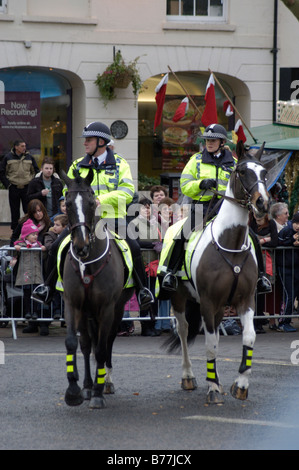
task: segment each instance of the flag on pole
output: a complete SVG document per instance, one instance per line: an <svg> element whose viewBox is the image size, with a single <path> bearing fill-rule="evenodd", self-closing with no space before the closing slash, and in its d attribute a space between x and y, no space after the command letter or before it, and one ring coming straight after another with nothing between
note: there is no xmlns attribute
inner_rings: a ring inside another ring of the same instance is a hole
<svg viewBox="0 0 299 470"><path fill-rule="evenodd" d="M229 101L230 100L226 100L223 104L223 109L225 113L226 116L229 117L233 115L234 113L234 111Z"/></svg>
<svg viewBox="0 0 299 470"><path fill-rule="evenodd" d="M246 141L247 140L244 132L242 123L241 119L239 119L236 124L234 130L238 138L237 142L242 141L244 144Z"/></svg>
<svg viewBox="0 0 299 470"><path fill-rule="evenodd" d="M217 114L216 100L215 93L215 83L214 79L213 74L211 74L206 88L205 101L206 105L203 113L201 117L201 120L204 126L206 127L211 124L218 123Z"/></svg>
<svg viewBox="0 0 299 470"><path fill-rule="evenodd" d="M165 99L166 89L168 81L168 72L162 79L157 86L155 90L156 94L156 95L155 99L157 104L157 108L154 123L154 130L159 125L161 121L163 108Z"/></svg>
<svg viewBox="0 0 299 470"><path fill-rule="evenodd" d="M181 102L177 109L176 110L172 120L175 122L177 122L184 117L187 112L189 108L189 101L188 97L185 97Z"/></svg>

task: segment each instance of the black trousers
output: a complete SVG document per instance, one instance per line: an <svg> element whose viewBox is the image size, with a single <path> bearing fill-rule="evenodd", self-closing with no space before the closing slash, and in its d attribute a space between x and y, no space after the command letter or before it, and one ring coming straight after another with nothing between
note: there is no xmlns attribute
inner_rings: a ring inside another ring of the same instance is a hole
<svg viewBox="0 0 299 470"><path fill-rule="evenodd" d="M28 185L21 189L16 187L14 184L9 187L9 202L11 214L11 227L13 231L18 224L20 217L20 205L22 202L22 208L25 214L27 213L27 209L28 203L27 193Z"/></svg>

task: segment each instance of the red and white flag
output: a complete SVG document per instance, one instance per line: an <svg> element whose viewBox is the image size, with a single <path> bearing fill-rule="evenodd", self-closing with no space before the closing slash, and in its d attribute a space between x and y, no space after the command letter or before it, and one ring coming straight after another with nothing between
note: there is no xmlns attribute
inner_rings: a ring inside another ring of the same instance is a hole
<svg viewBox="0 0 299 470"><path fill-rule="evenodd" d="M215 93L215 83L214 79L213 74L211 74L206 88L205 101L206 105L203 113L201 117L202 124L206 127L211 124L215 124L218 123L217 114L216 100Z"/></svg>
<svg viewBox="0 0 299 470"><path fill-rule="evenodd" d="M163 108L165 100L166 89L168 81L168 72L162 79L157 86L155 90L156 94L156 95L155 99L157 104L157 108L154 123L154 130L160 124L162 116Z"/></svg>
<svg viewBox="0 0 299 470"><path fill-rule="evenodd" d="M234 113L234 111L229 101L230 100L226 100L223 104L223 109L225 113L226 116L229 117L233 115Z"/></svg>
<svg viewBox="0 0 299 470"><path fill-rule="evenodd" d="M175 122L177 122L184 117L187 112L189 108L189 101L188 97L185 97L181 102L177 109L176 110L172 120Z"/></svg>
<svg viewBox="0 0 299 470"><path fill-rule="evenodd" d="M238 138L237 142L242 141L244 144L246 141L247 140L244 132L242 123L241 119L239 119L236 124L234 130Z"/></svg>

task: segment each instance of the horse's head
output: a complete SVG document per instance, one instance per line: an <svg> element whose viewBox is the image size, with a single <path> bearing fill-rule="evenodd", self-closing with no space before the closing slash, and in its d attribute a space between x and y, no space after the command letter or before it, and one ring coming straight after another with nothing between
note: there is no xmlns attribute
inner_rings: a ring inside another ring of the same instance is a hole
<svg viewBox="0 0 299 470"><path fill-rule="evenodd" d="M266 184L266 176L267 172L260 161L264 147L264 143L256 153L252 156L246 152L244 147L243 142L239 142L236 151L238 158L238 162L234 171L235 198L246 201L252 209L256 215L261 216L268 212L269 208L269 196Z"/></svg>
<svg viewBox="0 0 299 470"><path fill-rule="evenodd" d="M66 208L71 232L73 249L76 255L80 258L86 258L89 254L91 236L94 231L95 212L96 206L93 190L90 186L93 178L93 172L91 169L86 178L82 178L79 173L74 171L74 179L69 178L62 169L61 176L68 188L66 195Z"/></svg>

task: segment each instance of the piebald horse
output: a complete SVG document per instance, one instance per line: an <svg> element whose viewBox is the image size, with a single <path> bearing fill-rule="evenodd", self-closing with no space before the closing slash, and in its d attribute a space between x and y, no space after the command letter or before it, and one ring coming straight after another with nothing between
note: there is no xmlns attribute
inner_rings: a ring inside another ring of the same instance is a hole
<svg viewBox="0 0 299 470"><path fill-rule="evenodd" d="M80 405L84 400L90 400L89 408L105 408L105 403L103 393L114 393L114 387L111 379L112 365L112 349L119 325L123 316L124 306L131 296L133 292L132 288L123 289L125 278L125 270L123 258L114 241L110 238L107 230L101 220L97 227L95 236L95 216L96 206L94 194L90 186L93 175L92 169L84 180L78 175L72 180L63 171L61 176L68 188L66 195L66 206L71 234L71 240L70 249L64 262L63 279L65 311L65 316L67 331L65 343L67 352L67 376L69 384L65 394L65 400L68 406ZM79 376L78 372L76 354L78 343L78 332L81 350L84 357L85 373L82 391L78 384ZM90 361L90 356L93 349L96 365L95 380L91 378Z"/></svg>
<svg viewBox="0 0 299 470"><path fill-rule="evenodd" d="M182 389L196 389L196 382L188 352L188 340L198 333L198 322L196 331L191 331L195 315L200 318L204 329L207 364L207 380L208 386L207 403L223 403L223 389L218 376L216 365L219 337L219 327L224 315L225 307L229 305L234 306L242 324L243 351L239 374L231 388L231 392L234 397L243 400L247 399L253 349L256 336L253 323L255 307L255 293L258 276L257 263L254 249L250 241L248 224L249 210L260 216L266 214L269 208L269 197L266 185L266 171L260 162L263 145L253 157L245 153L243 144L238 144L237 149L238 161L232 173L218 214L205 228L195 249L191 262L191 281L179 281L178 290L172 294L171 300L177 322L177 329L182 349ZM191 315L192 322L186 320L186 302L189 298L193 304Z"/></svg>

